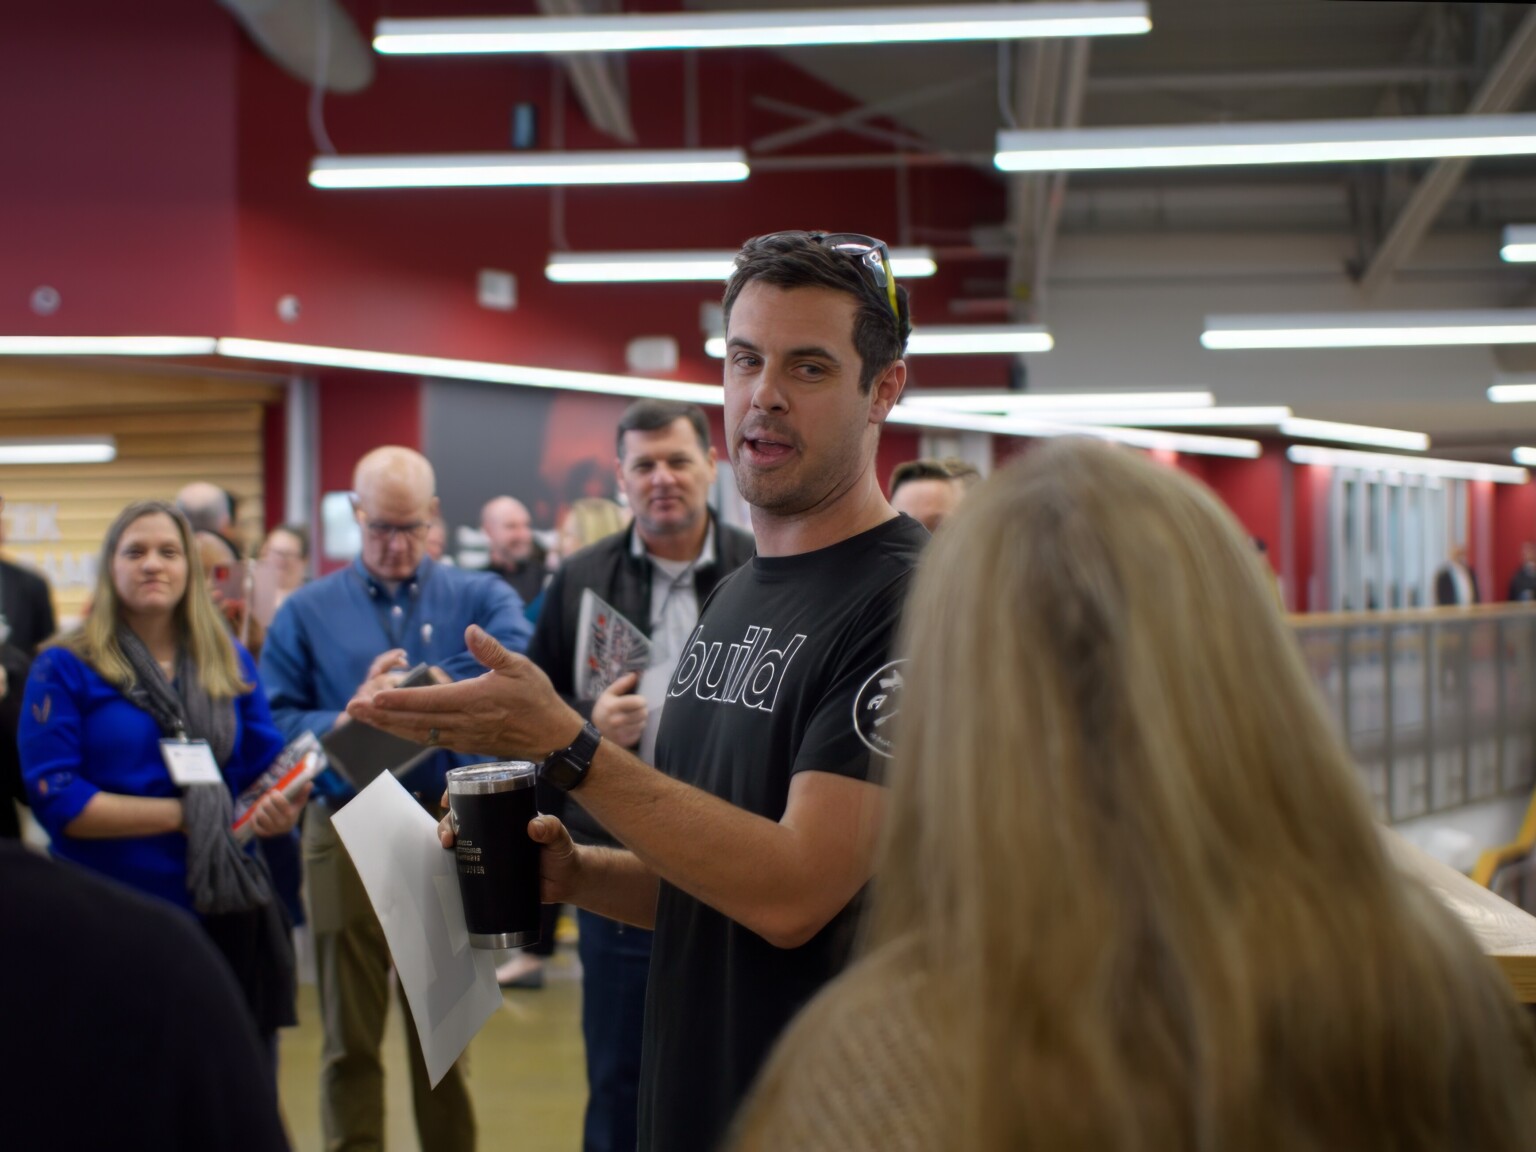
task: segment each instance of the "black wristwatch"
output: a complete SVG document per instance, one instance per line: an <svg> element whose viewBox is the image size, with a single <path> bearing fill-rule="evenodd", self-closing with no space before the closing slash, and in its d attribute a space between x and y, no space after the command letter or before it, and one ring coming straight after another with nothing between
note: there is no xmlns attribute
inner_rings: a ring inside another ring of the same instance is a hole
<svg viewBox="0 0 1536 1152"><path fill-rule="evenodd" d="M598 729L587 721L574 742L566 748L554 752L541 763L538 773L540 779L565 793L578 788L586 777L602 737Z"/></svg>

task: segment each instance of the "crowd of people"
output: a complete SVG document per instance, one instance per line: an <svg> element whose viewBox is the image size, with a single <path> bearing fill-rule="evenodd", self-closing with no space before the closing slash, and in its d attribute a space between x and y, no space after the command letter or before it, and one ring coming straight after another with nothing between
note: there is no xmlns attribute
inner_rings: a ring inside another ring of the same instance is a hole
<svg viewBox="0 0 1536 1152"><path fill-rule="evenodd" d="M323 1030L320 1115L327 1149L381 1148L386 1090L380 1047L390 999L390 949L332 820L355 791L331 771L293 798L261 800L251 847L228 835L232 802L291 741L364 722L432 749L401 782L437 816L448 768L488 758L537 762L544 939L500 967L502 983L536 988L561 904L575 908L588 1088L586 1152L711 1152L716 1149L1526 1148L1536 1127L1536 1034L1462 925L1388 862L1356 775L1295 650L1262 560L1217 499L1191 479L1120 448L1073 440L1036 448L986 482L963 460L917 460L876 476L879 432L905 386L909 307L883 244L868 237L790 232L750 240L725 291L725 445L753 532L724 523L707 504L718 452L698 407L638 400L615 427L615 472L623 502L578 501L546 550L523 502L497 495L482 508L488 570L446 563L433 466L417 451L383 446L357 461L353 489L362 551L344 568L306 583L309 538L293 525L270 532L258 553L282 577L281 604L264 631L220 593L216 570L241 555L228 496L209 484L125 509L108 532L89 610L73 630L21 637L32 666L15 676L23 793L61 860L119 882L114 890L5 849L0 901L8 920L115 941L142 924L131 964L158 968L166 1036L181 1037L192 1011L221 1042L191 1072L159 1035L134 1075L198 1087L199 1107L171 1095L123 1115L103 1146L279 1147L273 1033L293 1019L292 917L309 917ZM403 996L418 1141L429 1152L501 1142L477 1130L462 1063L432 1088ZM583 606L591 597L635 628L650 646L646 665L596 685L583 659ZM94 1004L102 1058L124 1060L143 1006ZM39 937L0 949L0 975L40 988ZM49 1066L22 1080L44 1102L72 1092ZM237 1134L213 1098L250 1117ZM432 686L399 686L421 664Z"/></svg>

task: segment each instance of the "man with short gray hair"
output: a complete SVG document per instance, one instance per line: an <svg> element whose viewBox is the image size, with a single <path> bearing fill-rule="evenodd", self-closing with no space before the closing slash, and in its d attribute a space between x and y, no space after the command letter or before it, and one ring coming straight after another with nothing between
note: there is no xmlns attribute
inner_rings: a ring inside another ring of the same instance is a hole
<svg viewBox="0 0 1536 1152"><path fill-rule="evenodd" d="M354 476L355 517L362 535L362 553L350 566L295 591L283 602L268 634L259 667L276 722L290 741L306 730L319 737L348 721L347 705L397 683L405 670L422 662L432 666L440 683L476 676L482 669L465 648L465 629L476 624L516 651L525 650L530 631L516 594L497 578L434 563L425 553L428 528L438 509L433 468L424 456L406 447L374 449L359 461ZM332 826L332 816L356 794L333 770L318 777L303 827L305 885L316 954L324 1039L322 1058L322 1121L327 1149L380 1149L383 1145L384 1078L380 1050L389 1002L391 954L355 868ZM464 1152L475 1147L474 1117L461 1065L455 1065L433 1091L428 1080L416 1030L402 992L418 1136L423 1152ZM401 781L434 813L447 768L469 761L440 752L410 771Z"/></svg>

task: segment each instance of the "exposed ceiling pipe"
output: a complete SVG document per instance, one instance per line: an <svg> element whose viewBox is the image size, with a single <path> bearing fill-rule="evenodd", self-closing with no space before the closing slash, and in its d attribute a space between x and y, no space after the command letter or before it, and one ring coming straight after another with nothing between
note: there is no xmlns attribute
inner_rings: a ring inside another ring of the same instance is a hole
<svg viewBox="0 0 1536 1152"><path fill-rule="evenodd" d="M1456 190L1471 163L1466 157L1436 161L1417 185L1360 278L1360 288L1367 296L1376 292L1412 253ZM1465 110L1468 115L1497 114L1515 109L1536 76L1536 10L1527 15Z"/></svg>
<svg viewBox="0 0 1536 1152"><path fill-rule="evenodd" d="M624 54L563 53L557 57L569 76L574 91L591 126L623 143L638 144L638 137L631 117ZM602 14L614 10L599 0L538 0L539 9L547 16L577 16Z"/></svg>
<svg viewBox="0 0 1536 1152"><path fill-rule="evenodd" d="M309 86L320 82L327 91L352 94L369 86L374 78L374 54L350 17L335 0L218 0L233 16L262 51L286 71ZM321 43L329 47L325 59L321 59Z"/></svg>

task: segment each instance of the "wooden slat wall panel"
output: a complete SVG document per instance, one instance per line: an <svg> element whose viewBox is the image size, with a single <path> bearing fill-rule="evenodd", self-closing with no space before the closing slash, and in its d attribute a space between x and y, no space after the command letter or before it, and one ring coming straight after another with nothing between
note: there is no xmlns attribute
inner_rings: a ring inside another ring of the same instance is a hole
<svg viewBox="0 0 1536 1152"><path fill-rule="evenodd" d="M134 373L99 373L71 368L0 365L0 436L113 435L119 455L110 465L0 466L0 494L6 498L6 556L45 570L55 579L55 603L61 618L76 617L82 609L106 527L125 505L137 499L171 499L182 486L194 480L206 480L226 488L240 499L240 535L253 544L263 525L263 404L276 398L278 391L268 384L178 377L156 378ZM20 504L54 507L44 540L18 540L32 522Z"/></svg>

